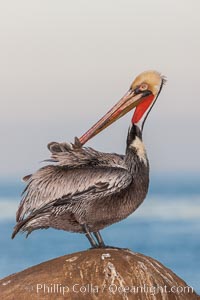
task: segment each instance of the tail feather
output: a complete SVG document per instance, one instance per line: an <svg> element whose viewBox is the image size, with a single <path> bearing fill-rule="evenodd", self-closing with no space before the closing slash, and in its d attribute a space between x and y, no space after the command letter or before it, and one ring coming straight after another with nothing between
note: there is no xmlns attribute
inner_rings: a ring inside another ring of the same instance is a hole
<svg viewBox="0 0 200 300"><path fill-rule="evenodd" d="M24 225L32 219L33 219L35 215L32 215L23 220L18 222L14 228L14 230L11 237L13 240L14 238L19 231L21 230L23 231L22 229ZM29 231L28 234L30 234Z"/></svg>
<svg viewBox="0 0 200 300"><path fill-rule="evenodd" d="M48 224L47 226L41 225L37 227L36 225L36 227L29 224L28 225L29 221L30 221L34 219L36 220L37 218L44 217L46 212L48 218L49 207L50 208L51 208L54 201L51 202L38 209L33 212L23 220L19 220L15 227L11 237L13 239L19 231L20 231L24 232L27 231L27 235L26 237L33 231L39 228L41 229L44 228L49 228Z"/></svg>
<svg viewBox="0 0 200 300"><path fill-rule="evenodd" d="M25 223L26 222L22 221L18 223L17 223L15 227L14 226L14 230L12 234L11 238L14 239L17 233L18 233Z"/></svg>

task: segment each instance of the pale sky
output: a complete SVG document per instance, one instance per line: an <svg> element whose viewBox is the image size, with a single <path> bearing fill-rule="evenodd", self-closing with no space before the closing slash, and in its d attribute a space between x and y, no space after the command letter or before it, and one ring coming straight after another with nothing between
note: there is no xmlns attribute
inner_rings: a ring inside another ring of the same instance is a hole
<svg viewBox="0 0 200 300"><path fill-rule="evenodd" d="M168 172L198 172L200 168L199 154L200 150L200 95L199 91L200 63L200 0L170 0L166 1L154 0L120 0L106 0L96 1L92 0L56 1L47 0L21 1L1 1L0 8L0 132L1 141L0 177L20 177L42 166L38 163L49 156L46 146L49 141L73 141L74 136L80 136L112 106L116 103L127 90L135 76L148 69L154 69L165 75L168 81L146 123L144 131L144 141L146 145L152 172L163 173ZM124 153L126 136L131 117L131 113L86 144L102 151Z"/></svg>

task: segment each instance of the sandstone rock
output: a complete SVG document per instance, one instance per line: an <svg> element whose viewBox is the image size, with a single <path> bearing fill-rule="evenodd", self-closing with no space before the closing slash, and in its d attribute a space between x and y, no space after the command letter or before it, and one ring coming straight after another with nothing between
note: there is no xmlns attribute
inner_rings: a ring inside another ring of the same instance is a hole
<svg viewBox="0 0 200 300"><path fill-rule="evenodd" d="M187 284L170 270L155 260L151 258L138 253L134 253L128 250L107 248L108 249L94 249L63 256L40 264L27 269L21 272L8 276L0 281L0 299L7 300L40 299L44 300L49 299L57 300L66 299L117 299L121 299L126 300L130 299L143 300L173 300L178 299L187 300L192 299L196 300L200 298Z"/></svg>

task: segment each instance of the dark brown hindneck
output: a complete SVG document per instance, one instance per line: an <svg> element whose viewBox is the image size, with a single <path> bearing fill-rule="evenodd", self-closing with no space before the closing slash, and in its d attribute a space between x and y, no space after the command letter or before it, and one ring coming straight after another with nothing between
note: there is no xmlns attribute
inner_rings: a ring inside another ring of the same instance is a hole
<svg viewBox="0 0 200 300"><path fill-rule="evenodd" d="M137 136L141 141L142 139L142 133L139 127L133 123L132 123L130 127L129 128L128 134L127 137L127 150L128 148L133 142L136 138Z"/></svg>
<svg viewBox="0 0 200 300"><path fill-rule="evenodd" d="M142 141L142 134L139 128L139 127L134 124L132 124L128 131L127 142L126 152L125 159L126 164L131 173L135 176L139 175L139 173L144 173L148 174L149 172L149 165L148 160L146 155L146 151L144 145Z"/></svg>

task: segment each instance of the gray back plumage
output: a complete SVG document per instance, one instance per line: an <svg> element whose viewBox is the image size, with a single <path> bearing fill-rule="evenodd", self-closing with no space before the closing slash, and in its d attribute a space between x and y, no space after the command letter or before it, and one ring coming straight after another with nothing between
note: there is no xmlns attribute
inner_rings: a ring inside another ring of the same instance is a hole
<svg viewBox="0 0 200 300"><path fill-rule="evenodd" d="M75 148L72 144L64 143L58 143L54 142L47 145L51 153L51 158L49 161L54 164L45 166L41 168L33 174L25 177L27 185L23 193L23 197L17 212L17 221L19 221L29 214L49 203L65 198L71 199L73 201L79 197L91 197L97 195L100 197L119 191L130 183L132 178L128 172L122 156L116 154L104 153L99 152L91 148Z"/></svg>

